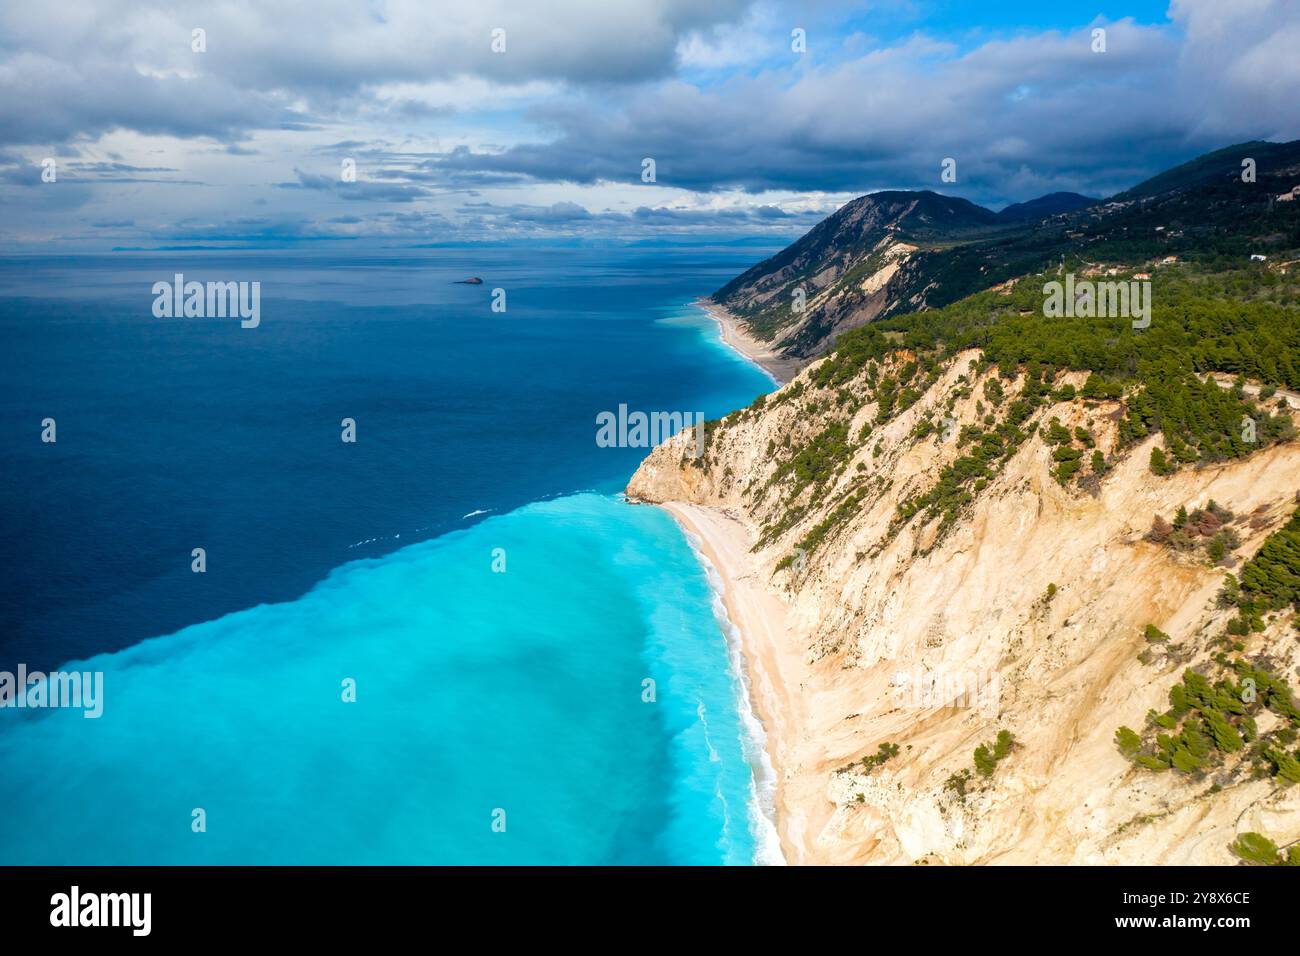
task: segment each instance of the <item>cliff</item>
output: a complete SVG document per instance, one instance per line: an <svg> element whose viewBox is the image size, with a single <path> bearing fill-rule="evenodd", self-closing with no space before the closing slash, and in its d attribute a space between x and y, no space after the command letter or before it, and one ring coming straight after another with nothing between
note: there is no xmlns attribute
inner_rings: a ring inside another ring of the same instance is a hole
<svg viewBox="0 0 1300 956"><path fill-rule="evenodd" d="M1283 439L1241 456L1154 474L1150 451L1173 443L1158 431L1136 440L1121 427L1134 394L1084 398L1086 371L1001 369L977 348L931 358L897 347L859 365L823 358L777 392L709 427L706 457L695 461L668 444L647 457L628 485L628 495L645 501L693 503L721 530L754 548L734 547L732 576L780 608L765 615L749 597L749 612L777 625L765 654L748 634L750 674L778 777L778 826L791 863L1234 863L1229 846L1239 834L1256 830L1283 844L1300 839L1300 786L1286 786L1249 747L1208 757L1196 771L1144 768L1115 743L1121 725L1153 740L1161 725L1152 725L1188 669L1218 681L1241 658L1294 682L1300 663L1294 607L1267 612L1251 634L1224 637L1237 610L1219 597L1227 573L1240 571L1295 512L1300 483L1300 444ZM1089 442L1102 461L1089 476L1062 476L1060 449ZM973 482L960 473L995 432L1009 436ZM1265 709L1258 718L1258 735L1286 734L1286 718ZM1170 537L1155 518L1177 523L1180 507L1193 517ZM899 402L895 386L911 380L911 394ZM1215 535L1228 544L1216 561ZM1295 411L1278 399L1279 419Z"/></svg>

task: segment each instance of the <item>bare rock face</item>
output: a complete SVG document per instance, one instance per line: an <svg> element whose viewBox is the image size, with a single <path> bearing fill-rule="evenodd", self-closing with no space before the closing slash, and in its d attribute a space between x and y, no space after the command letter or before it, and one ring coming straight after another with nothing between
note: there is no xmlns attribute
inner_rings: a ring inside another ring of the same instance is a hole
<svg viewBox="0 0 1300 956"><path fill-rule="evenodd" d="M879 318L923 307L928 273L916 245L902 237L992 234L1005 227L995 214L965 200L929 192L882 192L854 199L780 254L753 267L714 294L714 300L741 318L753 332L771 340L774 350L801 360L823 354L842 332Z"/></svg>
<svg viewBox="0 0 1300 956"><path fill-rule="evenodd" d="M728 510L756 536L752 573L789 605L785 642L799 672L785 676L794 698L773 755L779 779L783 839L793 863L1233 863L1228 845L1245 830L1267 833L1280 843L1300 838L1300 789L1253 776L1244 752L1198 774L1143 770L1120 753L1114 737L1121 724L1143 731L1149 712L1168 709L1170 689L1189 667L1212 674L1230 610L1215 603L1227 569L1248 560L1295 509L1300 483L1300 445L1290 441L1222 465L1157 476L1146 465L1157 436L1123 452L1116 451L1120 401L1050 401L1026 423L1031 434L968 501L955 504L950 520L921 511L904 518L910 503L933 487L942 469L970 451L960 436L1017 397L1024 379L1000 380L1005 399L992 407L985 385L999 374L968 351L951 360L912 406L881 418L876 400L856 408L835 405L843 386L818 387L815 363L782 389L709 429L703 460L660 447L645 460L628 485L628 494L649 501L682 501ZM1216 567L1200 551L1182 552L1147 537L1154 518L1206 507L1211 500L1230 511L1240 544ZM1052 477L1052 449L1043 435L1054 417L1062 428L1086 428L1107 461L1105 472L1068 485ZM1246 638L1244 653L1294 683L1300 671L1300 648L1293 614L1286 612ZM1006 730L1013 742L986 776L974 751ZM908 355L885 358L880 374L894 374ZM1152 623L1170 640L1150 643L1143 631ZM1068 372L1055 383L1081 385L1086 375ZM861 394L869 387L859 378L847 387ZM898 751L876 761L882 744ZM796 456L805 448L835 450Z"/></svg>

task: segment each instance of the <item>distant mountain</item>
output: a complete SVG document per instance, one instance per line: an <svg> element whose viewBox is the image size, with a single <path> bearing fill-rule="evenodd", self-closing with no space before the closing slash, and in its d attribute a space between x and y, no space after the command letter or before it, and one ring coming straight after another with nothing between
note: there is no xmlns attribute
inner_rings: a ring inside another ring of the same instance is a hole
<svg viewBox="0 0 1300 956"><path fill-rule="evenodd" d="M1113 197L1111 201L1124 201L1150 199L1199 187L1239 184L1245 158L1255 159L1257 172L1265 169L1277 173L1300 164L1300 153L1297 149L1297 141L1279 144L1262 141L1251 141L1211 152L1159 174Z"/></svg>
<svg viewBox="0 0 1300 956"><path fill-rule="evenodd" d="M847 323L861 324L889 311L885 306L894 300L890 281L922 244L942 244L959 237L970 240L994 235L1004 227L997 214L961 198L944 196L930 191L886 191L863 196L845 205L789 247L728 283L712 298L742 318L758 335L777 339L790 354L801 357L814 354ZM796 290L803 290L803 302L795 296Z"/></svg>
<svg viewBox="0 0 1300 956"><path fill-rule="evenodd" d="M998 220L1005 222L1035 222L1059 214L1070 212L1096 204L1099 200L1071 192L1054 192L1026 202L1009 205L997 213Z"/></svg>
<svg viewBox="0 0 1300 956"><path fill-rule="evenodd" d="M943 306L973 293L1062 262L1142 264L1158 256L1238 258L1284 245L1300 245L1300 203L1275 203L1276 196L1300 183L1300 141L1281 144L1250 142L1216 151L1167 171L1103 202L1071 193L1055 193L993 213L966 200L926 191L888 191L865 195L846 204L790 246L723 286L711 297L782 354L806 361L826 352L841 332L886 317ZM1242 182L1242 159L1255 159L1255 182Z"/></svg>

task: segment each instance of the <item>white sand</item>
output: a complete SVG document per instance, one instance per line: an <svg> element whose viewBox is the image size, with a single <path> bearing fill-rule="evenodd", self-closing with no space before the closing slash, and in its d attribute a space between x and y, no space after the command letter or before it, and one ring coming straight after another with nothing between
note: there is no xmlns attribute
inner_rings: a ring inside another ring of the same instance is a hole
<svg viewBox="0 0 1300 956"><path fill-rule="evenodd" d="M687 532L700 540L700 548L722 578L727 615L740 631L753 709L764 727L769 758L777 773L774 811L783 854L787 862L798 863L804 856L802 845L792 844L791 834L800 828L793 827L784 796L784 774L797 726L799 701L795 694L805 665L789 638L787 627L788 610L783 600L763 583L749 550L755 538L746 525L719 509L681 502L670 502L661 504Z"/></svg>
<svg viewBox="0 0 1300 956"><path fill-rule="evenodd" d="M724 343L750 361L762 368L780 384L784 384L792 380L804 364L799 360L790 358L774 351L770 344L759 339L747 331L737 317L724 307L706 299L699 299L696 303L718 323Z"/></svg>

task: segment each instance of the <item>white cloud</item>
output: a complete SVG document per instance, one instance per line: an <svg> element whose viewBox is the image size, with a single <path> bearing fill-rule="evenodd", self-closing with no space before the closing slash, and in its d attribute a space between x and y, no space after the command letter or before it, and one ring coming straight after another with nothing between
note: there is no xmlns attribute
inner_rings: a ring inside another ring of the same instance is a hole
<svg viewBox="0 0 1300 956"><path fill-rule="evenodd" d="M150 0L0 6L0 200L6 207L9 237L53 234L76 221L131 222L144 234L190 218L215 231L241 211L262 207L269 232L345 228L356 234L501 222L503 216L464 212L466 196L520 213L512 228L659 227L731 222L743 229L814 216L861 192L883 188L942 188L994 205L1062 189L1105 195L1202 150L1249 138L1291 139L1300 134L1294 94L1300 83L1300 6L1286 0L1173 0L1166 25L1099 21L1108 31L1107 53L1092 53L1088 28L997 36L960 46L920 31L889 45L833 24L839 8L744 2L562 0L549 4L331 0L245 6ZM31 189L31 165L47 154L86 161L62 193ZM356 158L362 186L343 190L335 181L342 156ZM792 25L809 25L810 53L798 58L787 50ZM175 169L175 173L117 174L95 162ZM940 159L958 159L956 187L938 181ZM494 25L507 28L507 53L492 54L488 41ZM656 159L658 184L640 183L641 159ZM208 53L190 51L190 29L207 29ZM109 186L123 177L204 184L188 187L157 182ZM276 184L329 181L332 188L279 188Z"/></svg>

